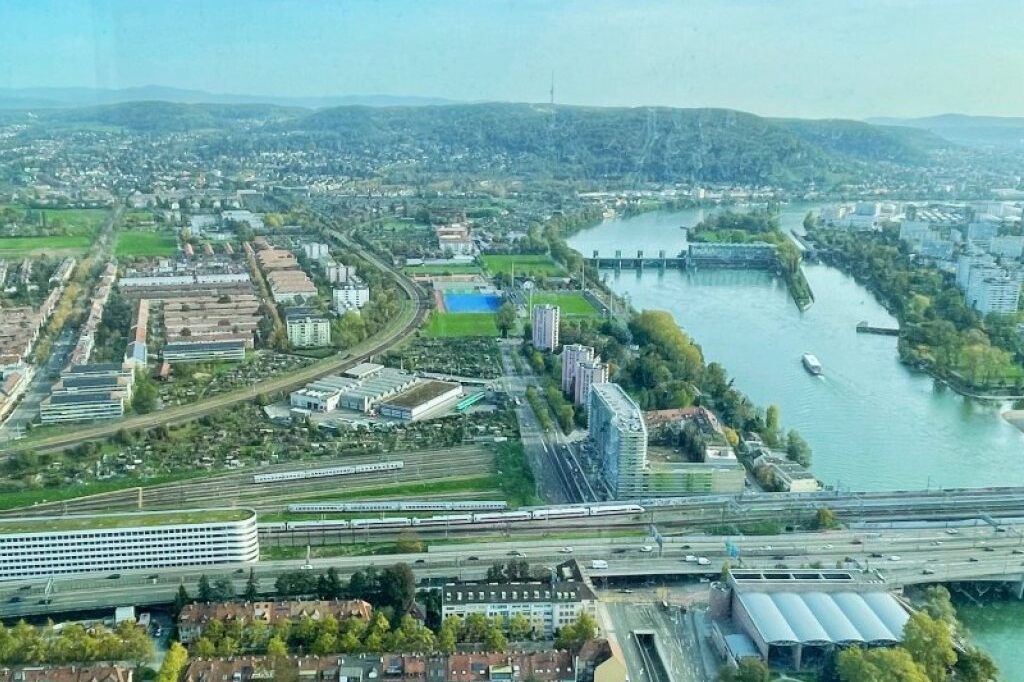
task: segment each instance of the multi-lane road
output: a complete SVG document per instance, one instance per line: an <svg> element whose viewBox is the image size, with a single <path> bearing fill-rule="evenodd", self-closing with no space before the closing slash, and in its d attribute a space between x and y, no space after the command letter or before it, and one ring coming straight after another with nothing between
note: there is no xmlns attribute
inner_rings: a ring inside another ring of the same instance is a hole
<svg viewBox="0 0 1024 682"><path fill-rule="evenodd" d="M606 538L573 540L553 539L439 545L422 554L313 558L309 563L310 571L335 567L343 577L368 566L381 566L401 561L411 565L420 579L481 579L491 563L520 555L535 566L552 566L575 556L594 582L640 580L666 581L716 576L726 560L737 570L763 571L767 579L787 571L826 570L841 566L853 576L862 575L886 585L984 579L1018 580L1024 571L1024 524L999 533L992 527L961 529L952 534L943 528L891 530L867 533L847 531L739 538L700 535L670 539L661 550L641 538ZM120 572L116 577L97 575L0 583L0 617L113 607L125 603L144 605L171 601L180 583L194 590L200 576L230 576L241 591L249 566L230 565ZM269 589L277 575L305 567L305 559L262 561L254 565L264 589ZM726 540L740 548L740 557L729 557ZM608 568L588 569L592 559L604 559Z"/></svg>

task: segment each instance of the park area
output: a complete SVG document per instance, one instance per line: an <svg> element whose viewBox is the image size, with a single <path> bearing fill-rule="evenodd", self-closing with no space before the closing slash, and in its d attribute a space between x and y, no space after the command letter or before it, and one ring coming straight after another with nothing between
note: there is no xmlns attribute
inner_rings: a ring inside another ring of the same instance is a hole
<svg viewBox="0 0 1024 682"><path fill-rule="evenodd" d="M534 255L524 254L509 254L507 255L484 255L480 257L489 273L493 275L500 273L507 273L519 276L534 276L543 277L560 275L563 271L561 267L547 255L541 254Z"/></svg>
<svg viewBox="0 0 1024 682"><path fill-rule="evenodd" d="M475 313L455 312L443 313L435 312L431 315L425 328L427 336L434 337L467 337L472 336L495 337L499 335L494 313Z"/></svg>
<svg viewBox="0 0 1024 682"><path fill-rule="evenodd" d="M570 292L534 291L531 297L532 305L543 305L548 304L558 306L563 316L591 317L600 317L600 312L586 297L582 292Z"/></svg>
<svg viewBox="0 0 1024 682"><path fill-rule="evenodd" d="M14 258L44 255L57 256L78 255L85 252L92 243L95 235L111 214L107 209L31 209L16 205L5 205L0 208L0 258ZM6 223L16 225L13 235L3 228Z"/></svg>
<svg viewBox="0 0 1024 682"><path fill-rule="evenodd" d="M177 250L177 239L173 234L144 231L129 231L118 233L115 254L120 257L165 257L174 256Z"/></svg>

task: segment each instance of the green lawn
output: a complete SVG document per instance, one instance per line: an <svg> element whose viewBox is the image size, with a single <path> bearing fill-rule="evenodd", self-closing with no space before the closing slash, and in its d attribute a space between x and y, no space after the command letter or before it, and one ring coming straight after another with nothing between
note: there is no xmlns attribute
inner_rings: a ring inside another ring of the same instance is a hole
<svg viewBox="0 0 1024 682"><path fill-rule="evenodd" d="M599 310L580 292L563 292L535 291L532 295L532 301L533 305L553 304L559 307L562 315L588 317L595 317L599 315Z"/></svg>
<svg viewBox="0 0 1024 682"><path fill-rule="evenodd" d="M495 337L499 335L494 313L440 313L434 312L430 317L426 326L426 332L428 336L437 337L457 337L474 336Z"/></svg>
<svg viewBox="0 0 1024 682"><path fill-rule="evenodd" d="M150 257L173 256L177 250L177 240L174 234L143 231L129 231L119 233L117 238L116 251L117 256L131 257L135 256Z"/></svg>
<svg viewBox="0 0 1024 682"><path fill-rule="evenodd" d="M503 272L510 273L514 270L515 275L530 276L547 276L563 274L562 268L547 255L531 255L513 254L511 255L484 255L480 257L488 271L492 274Z"/></svg>
<svg viewBox="0 0 1024 682"><path fill-rule="evenodd" d="M17 237L0 237L0 257L6 258L36 255L68 255L85 252L91 244L92 238L86 235L78 235L76 236Z"/></svg>
<svg viewBox="0 0 1024 682"><path fill-rule="evenodd" d="M83 235L91 235L96 233L110 216L110 212L105 209L44 209L47 223L52 225L55 220L64 222L70 234Z"/></svg>

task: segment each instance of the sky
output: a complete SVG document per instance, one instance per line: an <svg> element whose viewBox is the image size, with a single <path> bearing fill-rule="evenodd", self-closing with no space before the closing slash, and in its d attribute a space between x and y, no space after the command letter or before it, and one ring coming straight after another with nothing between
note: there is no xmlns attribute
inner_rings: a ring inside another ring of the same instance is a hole
<svg viewBox="0 0 1024 682"><path fill-rule="evenodd" d="M467 101L546 101L553 72L557 103L611 106L727 107L772 116L828 117L921 116L952 112L1024 117L1024 3L1020 0L407 0L370 1L340 0L0 0L0 88L83 86L109 88L157 85L235 94L306 96L379 94L436 97Z"/></svg>

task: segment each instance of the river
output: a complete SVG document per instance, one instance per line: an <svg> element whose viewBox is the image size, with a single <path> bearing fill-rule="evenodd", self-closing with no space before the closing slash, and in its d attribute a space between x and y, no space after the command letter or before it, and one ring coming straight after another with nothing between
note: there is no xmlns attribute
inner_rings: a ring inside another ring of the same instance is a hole
<svg viewBox="0 0 1024 682"><path fill-rule="evenodd" d="M666 309L702 348L707 359L721 363L742 390L758 405L778 404L785 428L797 428L813 447L812 470L825 484L858 490L1024 485L1024 434L1000 417L1002 406L965 399L922 373L910 370L898 362L895 338L855 333L855 325L863 319L880 326L896 325L896 320L857 282L831 266L811 264L803 268L817 300L808 311L799 312L780 277L761 271L705 270L700 272L608 270L601 273L612 290L627 296L636 309ZM648 256L664 249L672 256L684 246L682 226L696 225L704 214L699 210L642 214L631 218L607 220L568 239L571 246L588 258L595 249L609 257L619 248L626 256L642 248ZM991 647L1004 671L1024 666L1024 632L1014 628L1015 646L998 646L1006 631L977 620L978 611L968 611L968 622L984 645L989 631L996 634ZM792 206L782 212L782 228L799 230L808 206ZM804 352L814 353L824 365L824 377L813 377L804 370L799 359ZM1024 606L1006 605L1019 622L1024 622Z"/></svg>

